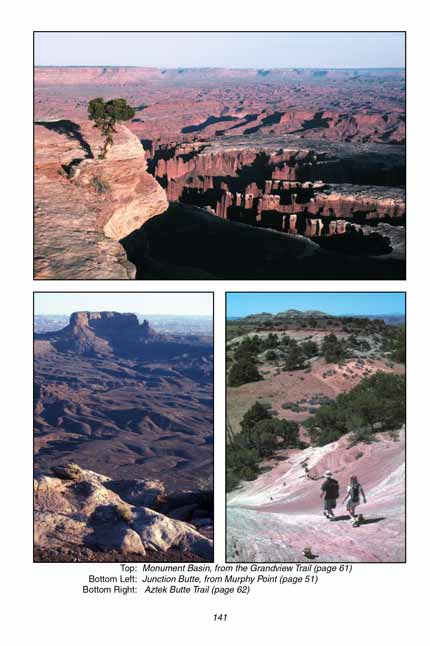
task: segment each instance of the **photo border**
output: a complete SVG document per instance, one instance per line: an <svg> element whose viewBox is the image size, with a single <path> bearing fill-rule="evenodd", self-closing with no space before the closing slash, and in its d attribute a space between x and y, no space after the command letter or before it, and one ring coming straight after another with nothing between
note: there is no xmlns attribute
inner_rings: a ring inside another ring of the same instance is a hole
<svg viewBox="0 0 430 646"><path fill-rule="evenodd" d="M311 33L315 34L330 33L381 33L385 34L390 33L404 34L404 56L405 88L404 95L405 117L405 210L407 215L408 153L408 138L407 134L408 122L407 91L408 78L407 63L407 30L382 30L378 29L370 30L350 30L343 30L33 30L33 37L33 163L33 277L33 281L42 282L48 280L59 282L74 282L84 280L91 282L96 280L109 282L113 280L124 281L137 280L142 281L147 279L115 278L41 278L36 276L35 262L36 256L36 183L35 160L35 140L36 90L35 73L36 67L57 67L55 66L35 66L36 34L51 33L61 33L65 34L76 33L110 33L129 34L170 33L174 34L181 33L259 33L266 34ZM407 223L405 220L405 254L403 278L394 278L375 279L371 278L346 278L338 277L337 281L365 281L371 283L376 280L380 280L387 284L407 280L408 270L408 250ZM214 277L210 279L219 282L229 280L240 280L235 278L222 278ZM183 279L173 277L156 279L163 281L179 281ZM315 280L321 281L330 279L316 277L303 279L309 282ZM239 279L245 282L257 280L254 277ZM285 282L285 278L271 279L271 282ZM204 279L192 279L196 280L206 280Z"/></svg>
<svg viewBox="0 0 430 646"><path fill-rule="evenodd" d="M212 450L212 469L214 497L213 546L213 558L209 561L197 561L201 564L215 564L216 530L216 508L215 504L216 496L216 476L215 439L215 356L216 349L215 342L215 293L211 290L182 291L162 290L152 290L140 291L128 290L122 291L112 290L108 291L90 290L68 290L64 291L56 290L38 290L32 293L33 330L32 355L32 361L33 371L32 378L33 392L32 396L33 416L33 426L35 418L35 381L36 377L35 356L35 297L39 294L130 294L138 295L147 294L212 294L212 365L213 369L212 384L212 433L213 437ZM34 559L35 543L35 515L34 490L32 485L32 564L59 564L63 565L70 564L90 564L96 566L118 564L122 562L130 564L174 564L178 565L191 563L194 561L153 561L149 560L139 561L128 560L125 558L121 561L87 561L83 560L77 561L38 561ZM35 434L33 430L32 449L32 474L34 480L35 470Z"/></svg>
<svg viewBox="0 0 430 646"><path fill-rule="evenodd" d="M224 432L225 450L225 471L224 475L225 485L225 513L224 560L226 564L245 564L270 565L314 563L323 564L339 564L362 565L366 564L379 565L406 565L408 556L407 547L407 465L407 449L408 443L407 439L408 401L407 378L408 342L408 327L407 292L396 290L360 290L356 291L344 290L331 291L327 290L310 290L284 291L271 290L265 291L225 291L225 336L224 341L225 355L224 359L225 383L225 428ZM383 294L388 293L404 295L405 339L406 356L405 365L405 394L406 398L405 413L405 447L404 451L405 463L405 479L404 488L405 500L404 519L405 523L404 536L405 558L401 561L325 561L319 560L315 561L227 561L227 534L228 530L227 513L227 415L228 408L227 389L227 351L228 294L334 294L347 294Z"/></svg>

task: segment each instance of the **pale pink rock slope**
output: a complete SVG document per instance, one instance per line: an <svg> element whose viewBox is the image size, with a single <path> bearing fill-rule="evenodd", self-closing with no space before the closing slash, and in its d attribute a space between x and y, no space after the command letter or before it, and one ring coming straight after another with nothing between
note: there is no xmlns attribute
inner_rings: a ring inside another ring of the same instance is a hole
<svg viewBox="0 0 430 646"><path fill-rule="evenodd" d="M401 562L405 560L405 432L401 430L396 441L387 434L380 434L377 442L370 444L361 443L349 449L349 438L345 437L326 446L288 452L288 458L252 482L247 483L227 496L227 561L285 562L307 561L302 552L305 547L310 547L318 562ZM323 517L320 490L323 480L312 480L306 477L304 469L306 463L312 477L319 477L329 468L340 483L341 494L336 511L338 521L329 521ZM358 508L367 522L355 529L347 518L345 506L340 504L351 475L357 475L364 488L368 502Z"/></svg>

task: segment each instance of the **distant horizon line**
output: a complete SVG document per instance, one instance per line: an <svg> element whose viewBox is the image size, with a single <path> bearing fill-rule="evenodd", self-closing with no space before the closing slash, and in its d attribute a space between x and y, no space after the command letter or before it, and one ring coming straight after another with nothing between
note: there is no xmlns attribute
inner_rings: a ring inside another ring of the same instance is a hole
<svg viewBox="0 0 430 646"><path fill-rule="evenodd" d="M144 316L150 316L169 317L173 316L178 317L198 317L213 318L212 314L203 314L191 313L187 314L167 313L152 313L136 312L112 310L91 310L86 309L82 310L72 310L69 312L46 313L42 312L35 312L34 316L69 316L75 313L90 312L101 313L105 312L123 314L132 314Z"/></svg>
<svg viewBox="0 0 430 646"><path fill-rule="evenodd" d="M375 313L368 312L364 313L357 313L345 312L337 314L330 314L329 312L321 310L308 310L296 308L290 308L290 310L282 310L275 313L262 311L249 314L240 315L227 316L227 318L245 318L249 316L257 316L261 314L268 314L272 316L276 316L285 312L294 310L300 312L300 313L317 312L331 316L336 317L342 317L346 316L351 317L379 316L405 316L405 312L397 312Z"/></svg>
<svg viewBox="0 0 430 646"><path fill-rule="evenodd" d="M405 70L407 66L399 67L384 66L364 67L320 67L316 66L300 67L297 66L285 67L227 67L214 65L201 67L197 66L180 66L176 67L156 66L134 65L126 65L100 64L90 65L79 64L81 65L65 64L61 65L57 64L46 64L34 65L34 69L41 68L96 68L100 67L105 68L118 68L137 69L160 70L204 70L211 69L247 71L248 70L328 70Z"/></svg>

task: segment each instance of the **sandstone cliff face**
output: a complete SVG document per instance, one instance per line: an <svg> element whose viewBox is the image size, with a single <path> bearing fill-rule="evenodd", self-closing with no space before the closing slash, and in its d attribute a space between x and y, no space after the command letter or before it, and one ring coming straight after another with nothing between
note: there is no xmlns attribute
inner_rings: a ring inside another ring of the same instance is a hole
<svg viewBox="0 0 430 646"><path fill-rule="evenodd" d="M77 123L66 120L40 123L35 126L35 265L37 278L133 278L135 273L121 246L114 243L139 228L143 223L165 211L169 205L164 190L147 171L144 151L137 137L124 126L118 125L113 144L104 160L98 159L103 143L98 130L89 122Z"/></svg>
<svg viewBox="0 0 430 646"><path fill-rule="evenodd" d="M109 159L101 161L97 160L86 160L77 165L75 185L89 190L95 184L105 188L109 201L97 219L97 226L101 227L106 236L115 240L120 240L141 226L150 219L166 211L168 204L165 192L155 179L142 166L142 157L138 157L113 161Z"/></svg>

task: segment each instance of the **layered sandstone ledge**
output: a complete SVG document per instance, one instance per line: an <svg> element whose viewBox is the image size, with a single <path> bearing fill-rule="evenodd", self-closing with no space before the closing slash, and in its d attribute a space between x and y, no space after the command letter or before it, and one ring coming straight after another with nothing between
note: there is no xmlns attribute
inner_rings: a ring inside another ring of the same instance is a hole
<svg viewBox="0 0 430 646"><path fill-rule="evenodd" d="M198 505L192 506L196 517L191 516L193 511L180 507L170 510L168 515L155 510L163 507L163 502L166 498L164 484L157 480L115 480L90 470L85 470L74 463L53 467L52 474L36 474L34 481L34 541L36 550L58 549L63 552L71 548L82 550L87 548L95 554L116 551L126 560L145 555L156 560L157 555L175 549L184 555L184 560L190 560L189 556L208 561L213 560L213 540L201 532L212 525L212 518L203 518L204 514L197 515ZM191 519L186 523L183 518Z"/></svg>
<svg viewBox="0 0 430 646"><path fill-rule="evenodd" d="M140 227L148 220L164 212L168 206L166 194L159 184L146 170L145 154L138 138L122 125L116 127L115 142L104 161L98 159L103 143L98 132L89 122L78 123L66 120L37 123L35 127L35 277L39 279L134 279L135 270L118 241Z"/></svg>

